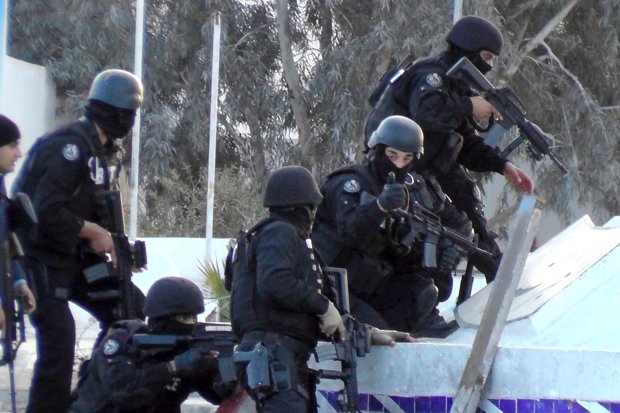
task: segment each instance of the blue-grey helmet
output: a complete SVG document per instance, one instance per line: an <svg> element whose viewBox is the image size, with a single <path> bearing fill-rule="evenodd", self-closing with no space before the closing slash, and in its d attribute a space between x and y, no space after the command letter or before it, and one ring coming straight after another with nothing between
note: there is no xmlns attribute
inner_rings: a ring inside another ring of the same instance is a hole
<svg viewBox="0 0 620 413"><path fill-rule="evenodd" d="M143 88L142 84L138 78L130 72L118 69L110 69L102 72L96 76L92 83L88 97L89 100L94 99L105 103L117 108L135 110L139 108L143 100Z"/></svg>
<svg viewBox="0 0 620 413"><path fill-rule="evenodd" d="M367 145L371 150L380 144L391 147L400 151L412 153L418 157L424 154L424 149L423 145L424 139L424 135L422 130L416 122L404 116L394 115L386 118L381 122L376 130L372 134Z"/></svg>

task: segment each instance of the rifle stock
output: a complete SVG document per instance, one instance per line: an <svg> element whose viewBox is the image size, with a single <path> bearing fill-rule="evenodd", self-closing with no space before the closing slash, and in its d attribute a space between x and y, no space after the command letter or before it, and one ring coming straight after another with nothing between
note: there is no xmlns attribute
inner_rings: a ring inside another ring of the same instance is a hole
<svg viewBox="0 0 620 413"><path fill-rule="evenodd" d="M503 133L516 125L520 132L520 136L516 139L502 151L501 156L505 157L526 140L528 144L527 149L528 153L533 159L540 161L546 155L553 161L564 174L569 172L554 152L549 139L540 127L527 119L527 112L523 104L509 87L501 88L495 88L488 80L471 62L467 57L462 57L447 73L447 77L459 79L464 77L471 82L474 88L484 93L486 98L502 115L503 119L491 128L484 142L495 147Z"/></svg>

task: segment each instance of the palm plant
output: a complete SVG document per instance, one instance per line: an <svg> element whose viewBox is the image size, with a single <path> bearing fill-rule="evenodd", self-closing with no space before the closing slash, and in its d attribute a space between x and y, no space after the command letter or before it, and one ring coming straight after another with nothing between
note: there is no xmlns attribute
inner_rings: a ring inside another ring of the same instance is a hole
<svg viewBox="0 0 620 413"><path fill-rule="evenodd" d="M219 317L217 321L230 321L230 293L225 289L224 280L220 270L223 266L219 266L210 260L201 260L198 264L198 268L205 278L206 287L205 292L205 296L210 299L216 300Z"/></svg>

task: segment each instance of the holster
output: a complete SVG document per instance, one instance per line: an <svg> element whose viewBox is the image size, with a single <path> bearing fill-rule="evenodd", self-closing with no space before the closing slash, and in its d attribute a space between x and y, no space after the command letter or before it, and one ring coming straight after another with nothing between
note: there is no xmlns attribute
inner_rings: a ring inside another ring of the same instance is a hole
<svg viewBox="0 0 620 413"><path fill-rule="evenodd" d="M275 392L294 389L308 401L310 396L308 392L300 382L296 369L296 357L300 354L294 346L289 346L286 340L294 340L280 334L271 332L254 332L249 335L262 336L261 340L255 344L250 351L235 351L234 360L238 367L242 367L246 377L246 386L252 397L259 402ZM248 334L243 337L247 339Z"/></svg>
<svg viewBox="0 0 620 413"><path fill-rule="evenodd" d="M57 280L52 279L46 266L38 261L31 259L25 259L25 270L29 286L38 301L45 298L57 298L59 299L68 300L70 296L70 287L69 283L62 283Z"/></svg>

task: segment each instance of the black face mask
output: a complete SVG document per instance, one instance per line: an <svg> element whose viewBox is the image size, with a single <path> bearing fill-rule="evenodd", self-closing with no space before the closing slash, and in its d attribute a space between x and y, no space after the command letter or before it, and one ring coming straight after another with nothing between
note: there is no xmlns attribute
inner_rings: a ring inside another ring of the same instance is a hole
<svg viewBox="0 0 620 413"><path fill-rule="evenodd" d="M195 324L186 324L172 318L162 318L156 320L155 319L151 326L151 323L149 323L152 332L158 334L183 335L190 335L194 333L195 328Z"/></svg>
<svg viewBox="0 0 620 413"><path fill-rule="evenodd" d="M136 112L135 110L117 108L106 103L90 99L85 108L85 116L90 119L96 122L108 139L106 143L106 148L113 148L116 146L115 141L124 137L130 132L134 124Z"/></svg>
<svg viewBox="0 0 620 413"><path fill-rule="evenodd" d="M287 208L275 208L270 211L272 217L276 217L283 218L295 225L308 235L311 232L315 217L316 211L316 206L301 205L299 206L294 206Z"/></svg>
<svg viewBox="0 0 620 413"><path fill-rule="evenodd" d="M376 151L374 156L370 162L377 178L383 183L386 183L390 172L393 172L395 176L395 181L398 183L403 183L408 173L410 172L412 164L411 163L402 168L398 168L385 154L383 150Z"/></svg>
<svg viewBox="0 0 620 413"><path fill-rule="evenodd" d="M480 55L480 52L468 52L468 53L464 55L469 59L480 72L484 75L491 71L493 67L484 61Z"/></svg>

